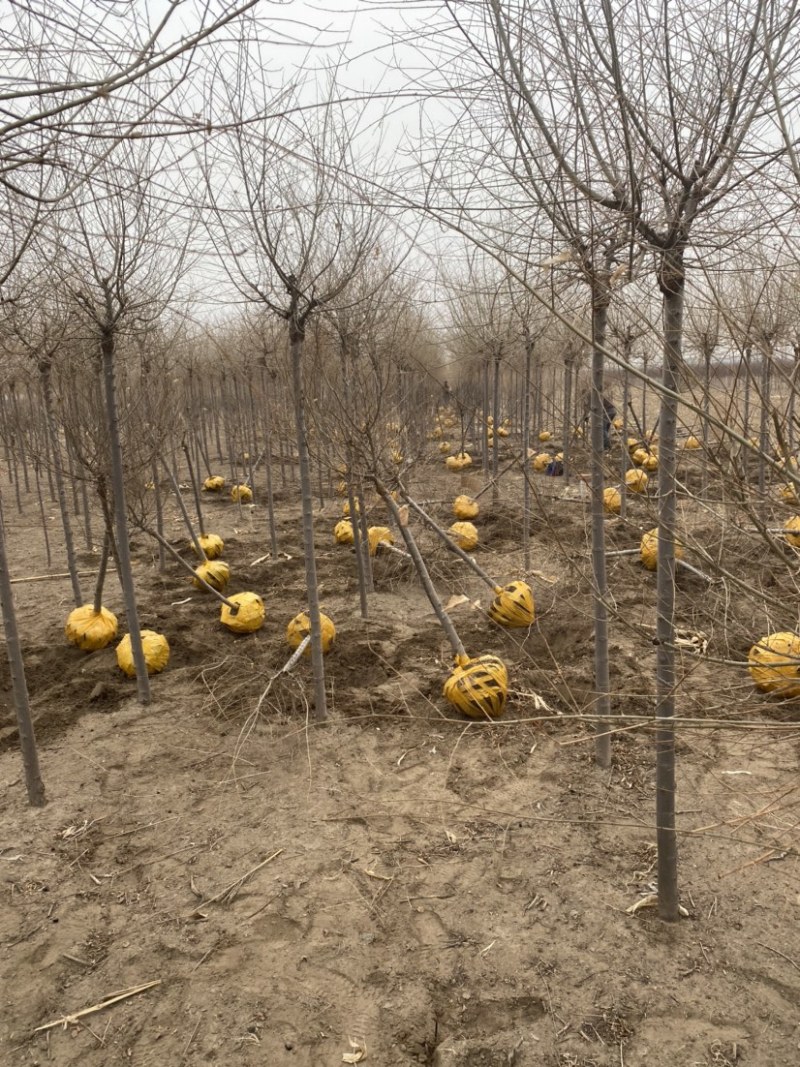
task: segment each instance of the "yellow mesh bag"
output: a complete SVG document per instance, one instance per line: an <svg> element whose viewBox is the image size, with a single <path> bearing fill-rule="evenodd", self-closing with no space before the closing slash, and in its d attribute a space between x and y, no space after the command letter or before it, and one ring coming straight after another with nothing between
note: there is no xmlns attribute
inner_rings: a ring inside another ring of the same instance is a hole
<svg viewBox="0 0 800 1067"><path fill-rule="evenodd" d="M697 450L701 448L701 441L696 437L692 435L687 437L683 444L683 448L686 450Z"/></svg>
<svg viewBox="0 0 800 1067"><path fill-rule="evenodd" d="M443 696L459 711L473 719L498 718L504 713L508 691L508 679L506 665L497 656L485 655L472 659L467 658L454 667L443 688Z"/></svg>
<svg viewBox="0 0 800 1067"><path fill-rule="evenodd" d="M224 543L221 537L215 534L201 534L198 539L207 559L212 560L221 556L224 549ZM190 543L191 548L197 555L197 549L193 539Z"/></svg>
<svg viewBox="0 0 800 1067"><path fill-rule="evenodd" d="M459 520L469 520L477 517L480 511L480 507L477 501L466 495L458 495L453 502L452 510L455 517Z"/></svg>
<svg viewBox="0 0 800 1067"><path fill-rule="evenodd" d="M286 632L286 638L289 645L293 650L298 648L306 636L310 635L310 620L307 613L302 612L289 622ZM333 645L336 635L334 623L327 615L320 613L321 636L323 653L329 652ZM310 643L304 651L304 656L310 656Z"/></svg>
<svg viewBox="0 0 800 1067"><path fill-rule="evenodd" d="M489 617L496 623L509 628L528 627L534 622L535 612L533 593L529 585L523 581L519 580L510 583L498 591L488 610Z"/></svg>
<svg viewBox="0 0 800 1067"><path fill-rule="evenodd" d="M148 674L153 674L162 671L167 665L170 653L169 645L165 636L154 631L145 629L141 631L141 637L144 656ZM126 634L119 643L116 649L116 654L118 665L123 672L130 677L135 677L136 671L132 651L130 635Z"/></svg>
<svg viewBox="0 0 800 1067"><path fill-rule="evenodd" d="M539 441L544 443L550 441L552 437L552 433L547 430L542 430L538 435Z"/></svg>
<svg viewBox="0 0 800 1067"><path fill-rule="evenodd" d="M603 502L604 510L610 514L619 514L621 507L621 496L620 491L615 487L611 486L604 489L603 496Z"/></svg>
<svg viewBox="0 0 800 1067"><path fill-rule="evenodd" d="M96 613L91 603L74 609L68 616L65 625L65 635L69 643L84 651L95 651L104 648L117 636L118 626L116 615L102 607Z"/></svg>
<svg viewBox="0 0 800 1067"><path fill-rule="evenodd" d="M748 656L750 674L757 688L763 691L782 697L800 697L800 636L792 632L777 632L764 637L750 649Z"/></svg>
<svg viewBox="0 0 800 1067"><path fill-rule="evenodd" d="M648 570L654 571L657 569L658 549L658 529L654 528L645 533L642 537L640 545L640 557L643 564ZM674 547L674 554L676 559L682 559L684 554L682 545L676 541Z"/></svg>
<svg viewBox="0 0 800 1067"><path fill-rule="evenodd" d="M533 456L531 464L534 471L539 472L545 471L552 458L550 454L545 452L541 452Z"/></svg>
<svg viewBox="0 0 800 1067"><path fill-rule="evenodd" d="M234 502L249 503L253 501L253 494L251 488L243 484L234 486L231 490L231 497Z"/></svg>
<svg viewBox="0 0 800 1067"><path fill-rule="evenodd" d="M370 556L376 555L381 543L384 542L393 545L395 540L389 527L377 526L367 528Z"/></svg>
<svg viewBox="0 0 800 1067"><path fill-rule="evenodd" d="M250 592L241 592L226 598L239 609L235 615L227 604L223 604L220 613L220 622L233 633L251 633L257 631L264 624L266 611L260 595Z"/></svg>
<svg viewBox="0 0 800 1067"><path fill-rule="evenodd" d="M224 488L224 477L220 476L211 476L206 478L203 484L203 490L210 492L218 492Z"/></svg>
<svg viewBox="0 0 800 1067"><path fill-rule="evenodd" d="M342 544L350 545L354 543L354 535L352 521L348 519L343 519L338 522L334 528L334 536L337 543Z"/></svg>
<svg viewBox="0 0 800 1067"><path fill-rule="evenodd" d="M649 479L647 474L643 470L637 469L631 469L626 472L625 478L625 482L630 491L637 493L645 493Z"/></svg>
<svg viewBox="0 0 800 1067"><path fill-rule="evenodd" d="M795 515L787 520L783 527L786 532L786 540L791 546L800 548L800 515Z"/></svg>
<svg viewBox="0 0 800 1067"><path fill-rule="evenodd" d="M471 551L478 545L479 539L477 528L471 522L456 522L449 527L448 533L455 543L464 551Z"/></svg>
<svg viewBox="0 0 800 1067"><path fill-rule="evenodd" d="M201 579L218 592L222 592L230 579L230 569L224 561L218 559L205 561L195 568L193 583L199 589L204 589Z"/></svg>

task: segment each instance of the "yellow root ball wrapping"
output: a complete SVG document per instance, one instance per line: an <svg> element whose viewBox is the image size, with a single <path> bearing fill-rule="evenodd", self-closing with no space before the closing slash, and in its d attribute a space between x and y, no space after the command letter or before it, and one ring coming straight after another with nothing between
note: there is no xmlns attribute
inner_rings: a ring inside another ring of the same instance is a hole
<svg viewBox="0 0 800 1067"><path fill-rule="evenodd" d="M509 437L509 430L505 426L501 426L496 430L498 437L505 438Z"/></svg>
<svg viewBox="0 0 800 1067"><path fill-rule="evenodd" d="M337 495L342 496L347 496L347 484L343 481L339 481L335 488Z"/></svg>
<svg viewBox="0 0 800 1067"><path fill-rule="evenodd" d="M116 615L102 607L96 613L91 603L74 609L67 617L64 630L68 642L84 651L95 651L104 648L117 636L118 626Z"/></svg>
<svg viewBox="0 0 800 1067"><path fill-rule="evenodd" d="M658 546L658 529L654 528L645 533L642 537L640 545L640 555L642 563L648 570L655 571L657 568ZM676 541L674 547L675 558L680 559L684 557L683 547L680 543Z"/></svg>
<svg viewBox="0 0 800 1067"><path fill-rule="evenodd" d="M479 540L478 532L475 526L469 522L456 522L449 527L448 533L457 545L464 551L471 551L477 547Z"/></svg>
<svg viewBox="0 0 800 1067"><path fill-rule="evenodd" d="M233 487L231 491L231 498L234 502L249 503L253 501L253 494L251 488L245 484L240 484Z"/></svg>
<svg viewBox="0 0 800 1067"><path fill-rule="evenodd" d="M494 622L509 628L529 627L534 622L534 600L532 591L529 585L523 581L519 580L506 585L498 592L491 604L488 611L489 616Z"/></svg>
<svg viewBox="0 0 800 1067"><path fill-rule="evenodd" d="M225 481L223 476L211 476L206 478L203 484L203 490L209 492L220 492L224 487Z"/></svg>
<svg viewBox="0 0 800 1067"><path fill-rule="evenodd" d="M264 624L266 612L262 599L259 595L251 592L241 592L228 597L229 601L238 608L236 615L227 604L223 604L220 613L220 622L234 633L251 633L257 631Z"/></svg>
<svg viewBox="0 0 800 1067"><path fill-rule="evenodd" d="M302 612L289 622L286 632L286 638L289 645L293 650L297 649L306 636L310 635L310 620L307 613ZM336 635L336 631L333 621L326 615L320 612L321 636L323 653L327 654L333 646ZM310 658L311 651L309 643L303 654Z"/></svg>
<svg viewBox="0 0 800 1067"><path fill-rule="evenodd" d="M683 448L686 450L697 450L701 448L701 443L699 439L692 435L687 437L683 444Z"/></svg>
<svg viewBox="0 0 800 1067"><path fill-rule="evenodd" d="M658 457L653 454L649 454L643 462L642 465L647 472L655 472L658 468Z"/></svg>
<svg viewBox="0 0 800 1067"><path fill-rule="evenodd" d="M451 448L451 442L445 440L440 442L438 446L440 453L446 455L450 452Z"/></svg>
<svg viewBox="0 0 800 1067"><path fill-rule="evenodd" d="M337 543L340 544L350 545L354 543L354 538L353 525L351 519L343 519L338 522L334 528L334 536Z"/></svg>
<svg viewBox="0 0 800 1067"><path fill-rule="evenodd" d="M786 541L793 547L800 548L800 515L795 515L787 520L783 527L786 532Z"/></svg>
<svg viewBox="0 0 800 1067"><path fill-rule="evenodd" d="M369 553L372 557L376 554L382 542L394 545L394 537L391 530L387 527L379 526L369 527L367 532L369 547Z"/></svg>
<svg viewBox="0 0 800 1067"><path fill-rule="evenodd" d="M644 493L648 483L648 477L645 472L639 469L631 469L626 472L625 479L626 486L633 492L638 493Z"/></svg>
<svg viewBox="0 0 800 1067"><path fill-rule="evenodd" d="M212 560L217 558L222 555L224 548L224 543L222 538L215 534L201 534L198 539L207 559ZM197 555L197 549L193 539L190 543L191 548Z"/></svg>
<svg viewBox="0 0 800 1067"><path fill-rule="evenodd" d="M546 442L550 441L552 437L552 433L547 430L543 430L538 434L538 438L540 442Z"/></svg>
<svg viewBox="0 0 800 1067"><path fill-rule="evenodd" d="M350 514L350 506L349 501L345 501L342 507L342 513L344 517L348 517ZM355 510L357 514L360 514L360 506L358 500L355 500Z"/></svg>
<svg viewBox="0 0 800 1067"><path fill-rule="evenodd" d="M473 719L498 718L504 713L508 691L508 678L506 665L497 657L490 654L472 659L467 659L455 666L443 687L443 695L457 710Z"/></svg>
<svg viewBox="0 0 800 1067"><path fill-rule="evenodd" d="M542 452L535 455L532 460L532 467L534 471L539 472L545 471L552 458L549 453Z"/></svg>
<svg viewBox="0 0 800 1067"><path fill-rule="evenodd" d="M794 485L790 483L780 488L779 495L782 501L786 503L794 504L798 504L798 496Z"/></svg>
<svg viewBox="0 0 800 1067"><path fill-rule="evenodd" d="M793 697L800 696L800 636L792 632L777 632L764 637L750 649L748 656L750 674L756 686L759 690L783 697Z"/></svg>
<svg viewBox="0 0 800 1067"><path fill-rule="evenodd" d="M154 631L145 629L141 631L141 637L145 662L149 674L157 673L163 670L168 664L170 652L169 644L165 636ZM132 651L130 634L126 634L118 644L116 650L117 663L121 670L129 677L135 677L136 671Z"/></svg>
<svg viewBox="0 0 800 1067"><path fill-rule="evenodd" d="M404 454L398 449L391 449L391 455L393 462L397 465L401 465L404 460Z"/></svg>
<svg viewBox="0 0 800 1067"><path fill-rule="evenodd" d="M621 492L615 487L611 486L604 489L603 496L603 506L605 511L611 514L619 514L621 509Z"/></svg>
<svg viewBox="0 0 800 1067"><path fill-rule="evenodd" d="M649 457L649 453L644 448L638 447L633 452L631 457L633 462L639 466L641 466L645 464Z"/></svg>
<svg viewBox="0 0 800 1067"><path fill-rule="evenodd" d="M618 431L622 430L624 425L624 421L621 416L617 416L613 421L612 426Z"/></svg>
<svg viewBox="0 0 800 1067"><path fill-rule="evenodd" d="M447 468L453 471L459 471L467 468L472 465L472 459L469 453L462 452L452 456L448 456L445 461Z"/></svg>
<svg viewBox="0 0 800 1067"><path fill-rule="evenodd" d="M460 495L455 498L452 509L453 513L458 520L469 520L478 516L480 509L478 502L471 498L465 495Z"/></svg>
<svg viewBox="0 0 800 1067"><path fill-rule="evenodd" d="M202 581L221 593L230 580L230 570L226 562L218 560L208 560L195 568L195 577L192 582L198 589L204 589Z"/></svg>

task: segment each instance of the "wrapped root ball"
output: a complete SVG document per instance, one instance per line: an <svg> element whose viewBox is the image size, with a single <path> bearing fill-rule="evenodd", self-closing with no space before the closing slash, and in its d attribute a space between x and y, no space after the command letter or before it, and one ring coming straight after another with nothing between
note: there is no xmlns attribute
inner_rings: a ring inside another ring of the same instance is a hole
<svg viewBox="0 0 800 1067"><path fill-rule="evenodd" d="M253 633L263 626L265 619L265 608L261 597L257 594L250 592L241 592L227 598L236 608L236 614L228 604L223 604L220 613L220 621L226 628L235 633Z"/></svg>
<svg viewBox="0 0 800 1067"><path fill-rule="evenodd" d="M624 421L621 416L617 416L613 421L612 425L617 431L621 431L624 425Z"/></svg>
<svg viewBox="0 0 800 1067"><path fill-rule="evenodd" d="M748 656L750 674L757 688L762 691L782 697L800 697L800 636L792 632L777 632L764 637L750 649Z"/></svg>
<svg viewBox="0 0 800 1067"><path fill-rule="evenodd" d="M403 463L404 459L404 455L401 450L395 448L391 450L391 456L394 463L399 466Z"/></svg>
<svg viewBox="0 0 800 1067"><path fill-rule="evenodd" d="M153 674L162 671L167 665L170 653L169 645L165 636L154 631L145 629L141 631L141 638L144 656L148 674ZM118 666L128 677L135 677L136 673L131 644L130 634L126 634L118 644L116 650Z"/></svg>
<svg viewBox="0 0 800 1067"><path fill-rule="evenodd" d="M505 438L509 437L509 432L508 428L504 426L501 426L496 430L498 437Z"/></svg>
<svg viewBox="0 0 800 1067"><path fill-rule="evenodd" d="M522 580L510 583L498 591L488 610L489 617L496 623L509 628L529 627L534 622L534 600L532 591L529 585Z"/></svg>
<svg viewBox="0 0 800 1067"><path fill-rule="evenodd" d="M642 467L647 471L652 473L658 469L658 457L653 454L649 454L643 462Z"/></svg>
<svg viewBox="0 0 800 1067"><path fill-rule="evenodd" d="M451 442L445 440L440 442L438 446L440 453L446 455L450 452L451 448Z"/></svg>
<svg viewBox="0 0 800 1067"><path fill-rule="evenodd" d="M638 447L633 452L631 457L633 462L639 466L644 465L648 459L649 455L648 451L644 448Z"/></svg>
<svg viewBox="0 0 800 1067"><path fill-rule="evenodd" d="M538 435L539 441L544 443L550 441L552 437L552 433L547 430L542 430Z"/></svg>
<svg viewBox="0 0 800 1067"><path fill-rule="evenodd" d="M485 655L472 659L468 658L455 666L443 687L443 695L457 710L474 719L498 718L504 713L508 691L508 679L506 665L497 656Z"/></svg>
<svg viewBox="0 0 800 1067"><path fill-rule="evenodd" d="M224 548L224 543L221 537L215 534L201 534L198 538L201 547L207 559L212 560L217 558L222 555ZM189 542L192 549L197 555L197 548L193 540Z"/></svg>
<svg viewBox="0 0 800 1067"><path fill-rule="evenodd" d="M631 469L626 472L625 479L626 486L633 492L638 493L644 493L648 483L648 475L643 471L639 469Z"/></svg>
<svg viewBox="0 0 800 1067"><path fill-rule="evenodd" d="M203 490L209 492L220 492L224 487L224 477L216 475L218 476L211 476L205 479L203 485Z"/></svg>
<svg viewBox="0 0 800 1067"><path fill-rule="evenodd" d="M235 485L231 490L231 498L234 502L245 503L250 503L253 499L253 494L251 488L244 484Z"/></svg>
<svg viewBox="0 0 800 1067"><path fill-rule="evenodd" d="M657 568L658 554L658 529L654 528L645 533L642 537L640 545L640 556L643 564L648 570L655 571ZM674 547L674 554L676 559L682 559L684 554L682 545L676 541Z"/></svg>
<svg viewBox="0 0 800 1067"><path fill-rule="evenodd" d="M603 496L603 504L604 510L610 514L619 514L621 509L621 494L618 488L611 486L604 489Z"/></svg>
<svg viewBox="0 0 800 1067"><path fill-rule="evenodd" d="M372 557L376 554L382 542L392 545L394 544L394 538L392 532L388 527L378 526L368 528L367 535L368 533L369 553Z"/></svg>
<svg viewBox="0 0 800 1067"><path fill-rule="evenodd" d="M795 515L787 520L784 526L786 541L793 547L800 548L800 515Z"/></svg>
<svg viewBox="0 0 800 1067"><path fill-rule="evenodd" d="M460 495L455 498L452 509L453 513L458 520L469 520L478 516L480 509L478 502L471 498L465 495Z"/></svg>
<svg viewBox="0 0 800 1067"><path fill-rule="evenodd" d="M686 450L697 450L701 448L701 443L697 437L691 435L683 442L683 448Z"/></svg>
<svg viewBox="0 0 800 1067"><path fill-rule="evenodd" d="M104 648L117 636L118 628L116 615L102 607L96 613L91 603L74 609L68 616L65 625L65 635L69 643L84 651L95 651Z"/></svg>
<svg viewBox="0 0 800 1067"><path fill-rule="evenodd" d="M450 526L448 533L455 543L464 551L472 551L477 547L479 540L478 532L475 526L469 522L456 522Z"/></svg>
<svg viewBox="0 0 800 1067"><path fill-rule="evenodd" d="M779 491L779 496L783 502L791 504L798 504L798 499L797 492L794 484L790 483L783 486Z"/></svg>
<svg viewBox="0 0 800 1067"><path fill-rule="evenodd" d="M287 643L293 650L297 649L306 636L310 635L310 620L307 613L302 612L290 621L287 627L286 634ZM332 647L335 640L336 634L334 623L327 615L320 613L321 638L323 653L328 653ZM304 651L304 655L310 657L310 643Z"/></svg>
<svg viewBox="0 0 800 1067"><path fill-rule="evenodd" d="M195 577L192 582L198 589L205 589L201 581L204 581L218 592L222 592L230 579L230 569L224 561L218 559L205 561L195 568Z"/></svg>
<svg viewBox="0 0 800 1067"><path fill-rule="evenodd" d="M342 508L342 513L344 517L350 516L350 510L351 512L349 501L344 501ZM360 515L360 505L358 500L356 498L355 503L355 512Z"/></svg>
<svg viewBox="0 0 800 1067"><path fill-rule="evenodd" d="M533 471L540 472L545 471L551 460L550 454L545 452L540 452L533 457L532 464Z"/></svg>
<svg viewBox="0 0 800 1067"><path fill-rule="evenodd" d="M340 544L350 545L354 543L354 538L353 525L351 519L343 519L338 522L334 528L334 536L337 543Z"/></svg>
<svg viewBox="0 0 800 1067"><path fill-rule="evenodd" d="M339 481L336 486L335 489L337 495L342 497L347 495L348 488L346 481Z"/></svg>

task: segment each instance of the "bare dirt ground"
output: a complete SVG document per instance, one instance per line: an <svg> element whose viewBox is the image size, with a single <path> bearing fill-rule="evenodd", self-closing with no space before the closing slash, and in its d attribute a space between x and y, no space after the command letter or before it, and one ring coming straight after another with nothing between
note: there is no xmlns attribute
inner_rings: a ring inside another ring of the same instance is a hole
<svg viewBox="0 0 800 1067"><path fill-rule="evenodd" d="M593 655L585 500L553 479L540 478L531 546L538 619L529 632L499 630L484 617L488 589L428 538L420 536L441 594L470 597L452 616L469 652L499 653L509 664L512 692L505 719L490 725L462 721L441 699L450 653L417 581L398 557L377 558L370 622L359 618L352 550L333 545L338 500L316 511L324 609L338 624L337 644L327 659L332 715L324 726L308 722L309 666L275 682L255 719L257 700L287 657L284 626L306 604L298 510L292 491L279 494L280 559L262 559L268 547L264 507L240 510L226 498L208 504L208 528L224 536L234 591L251 588L265 597L268 624L256 635L236 638L219 626L217 610L173 564L160 576L150 546L137 535L135 553L143 624L167 634L173 653L167 672L153 678L153 704L141 708L109 649L88 656L65 645L61 628L71 606L67 581L15 585L48 803L41 811L27 807L5 666L0 681L0 1063L11 1065L332 1065L358 1061L379 1066L707 1067L800 1063L800 886L797 855L798 735L795 707L756 695L739 661L765 628L747 604L711 595L700 578L684 572L678 577L679 622L709 636L708 655L684 654L678 712L701 722L679 730L680 880L687 917L670 927L649 910L627 911L651 891L655 879L653 741L647 728L617 734L610 773L595 769L587 726L571 717L591 708ZM610 560L610 578L620 619L612 623L614 711L651 714L655 576L623 555ZM519 486L511 480L497 505L482 496L480 563L503 581L521 576ZM44 574L42 537L34 506L19 516L8 497L6 507L13 575ZM627 519L607 521L612 544L629 548L654 521L652 502L634 499ZM417 476L421 495L443 519L460 481L436 467ZM158 983L100 1011L79 1015L113 993ZM685 510L700 535L715 536L707 515ZM119 593L112 583L105 604L122 615ZM59 524L53 509L48 528L58 556ZM717 728L720 719L763 729ZM550 709L536 712L534 692Z"/></svg>

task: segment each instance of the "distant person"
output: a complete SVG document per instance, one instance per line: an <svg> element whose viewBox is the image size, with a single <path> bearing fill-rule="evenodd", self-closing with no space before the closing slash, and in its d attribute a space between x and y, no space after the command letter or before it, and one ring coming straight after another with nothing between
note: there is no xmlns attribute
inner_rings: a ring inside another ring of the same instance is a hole
<svg viewBox="0 0 800 1067"><path fill-rule="evenodd" d="M617 415L617 410L613 401L608 397L602 396L602 410L603 420L602 424L603 434L603 451L609 450L611 444L610 439L610 433L613 422ZM590 418L591 394L588 394L585 400L583 424L586 424Z"/></svg>

